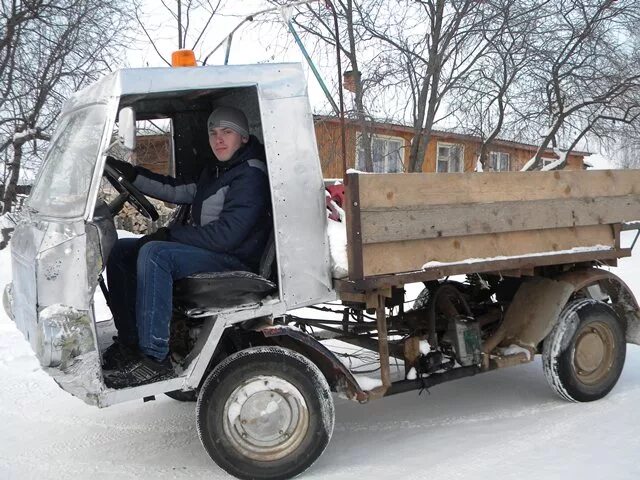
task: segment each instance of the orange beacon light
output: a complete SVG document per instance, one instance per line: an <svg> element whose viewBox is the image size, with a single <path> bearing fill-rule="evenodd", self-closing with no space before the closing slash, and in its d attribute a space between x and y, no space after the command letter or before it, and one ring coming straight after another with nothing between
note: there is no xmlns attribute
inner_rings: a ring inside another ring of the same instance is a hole
<svg viewBox="0 0 640 480"><path fill-rule="evenodd" d="M172 67L191 67L196 66L195 53L191 50L181 49L183 50L177 50L172 53L171 61Z"/></svg>

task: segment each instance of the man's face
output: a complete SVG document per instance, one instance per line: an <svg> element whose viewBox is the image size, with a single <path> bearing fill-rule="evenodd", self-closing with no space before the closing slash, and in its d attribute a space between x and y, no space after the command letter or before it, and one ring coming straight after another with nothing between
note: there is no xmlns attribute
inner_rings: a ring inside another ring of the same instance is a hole
<svg viewBox="0 0 640 480"><path fill-rule="evenodd" d="M243 137L232 129L224 127L218 127L209 131L209 142L213 152L219 161L227 162L242 145L248 142L248 137Z"/></svg>

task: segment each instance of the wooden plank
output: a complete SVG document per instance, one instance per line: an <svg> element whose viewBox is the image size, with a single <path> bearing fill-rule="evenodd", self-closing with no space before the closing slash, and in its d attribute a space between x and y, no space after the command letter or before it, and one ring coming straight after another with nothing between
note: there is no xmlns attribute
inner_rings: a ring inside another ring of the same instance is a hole
<svg viewBox="0 0 640 480"><path fill-rule="evenodd" d="M403 208L428 205L484 203L501 201L540 200L559 198L575 198L640 194L640 170L598 170L592 171L510 172L386 174L377 174L359 175L360 205L362 209L381 207L386 208Z"/></svg>
<svg viewBox="0 0 640 480"><path fill-rule="evenodd" d="M485 204L460 204L433 206L401 210L395 209L361 211L362 243L367 244L374 243L479 234L605 224L612 224L640 220L640 194L621 196L505 202L496 202Z"/></svg>
<svg viewBox="0 0 640 480"><path fill-rule="evenodd" d="M342 302L359 303L366 303L367 298L365 294L360 293L348 292L339 292L339 298Z"/></svg>
<svg viewBox="0 0 640 480"><path fill-rule="evenodd" d="M615 241L614 245L617 249L621 248L621 233L622 229L620 223L616 223L612 225L611 225Z"/></svg>
<svg viewBox="0 0 640 480"><path fill-rule="evenodd" d="M537 253L569 250L578 247L603 246L614 247L615 239L610 224L583 227L550 229L531 231L475 235L453 238L439 238L370 244L363 246L363 277L386 274L421 270L423 266L429 262L451 263L464 261L470 259L494 259L498 257L527 256Z"/></svg>
<svg viewBox="0 0 640 480"><path fill-rule="evenodd" d="M597 261L614 266L617 258L627 257L631 256L631 249L624 249L616 250L612 249L562 254L541 255L473 263L472 264L460 263L439 267L435 267L424 270L403 273L374 276L355 281L348 279L334 279L334 288L341 292L363 292L377 289L381 287L399 286L438 279L453 275L476 273L492 273L497 274L518 268L529 268Z"/></svg>
<svg viewBox="0 0 640 480"><path fill-rule="evenodd" d="M360 216L359 189L359 181L360 175L349 174L348 182L345 186L345 212L347 220L346 231L347 229L347 250L349 277L353 279L358 279L363 278L362 253L362 242Z"/></svg>
<svg viewBox="0 0 640 480"><path fill-rule="evenodd" d="M420 349L420 345L421 337L411 336L406 339L404 343L404 355L405 375L413 368L415 368L416 361L421 355Z"/></svg>

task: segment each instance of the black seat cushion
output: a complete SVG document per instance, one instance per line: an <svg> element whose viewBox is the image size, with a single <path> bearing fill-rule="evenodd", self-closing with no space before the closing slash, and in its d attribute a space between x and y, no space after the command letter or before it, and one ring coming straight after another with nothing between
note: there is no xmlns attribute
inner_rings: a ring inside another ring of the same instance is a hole
<svg viewBox="0 0 640 480"><path fill-rule="evenodd" d="M200 273L179 280L174 283L174 303L179 308L224 308L259 302L269 295L276 292L277 288L276 284L254 273L241 271Z"/></svg>

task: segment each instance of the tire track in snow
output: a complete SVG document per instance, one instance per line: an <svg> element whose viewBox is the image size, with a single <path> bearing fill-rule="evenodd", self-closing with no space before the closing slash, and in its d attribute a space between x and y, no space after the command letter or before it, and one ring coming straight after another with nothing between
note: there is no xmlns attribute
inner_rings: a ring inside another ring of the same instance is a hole
<svg viewBox="0 0 640 480"><path fill-rule="evenodd" d="M565 415L563 420L558 420L557 415L551 417L541 416L531 428L515 431L513 435L504 438L504 445L510 458L529 458L537 447L546 448L550 446L560 447L563 442L572 442L572 439L578 438L602 417L603 407L602 403L609 399L600 402L584 403L565 403L566 408L571 411L569 415ZM488 446L478 441L476 448L472 452L468 449L461 453L461 462L456 458L451 458L444 464L432 464L429 469L430 478L450 478L457 479L482 478L482 473L493 473L504 460L497 449L495 443ZM541 478L570 478L565 471L558 477L541 473ZM419 475L410 478L422 480L425 476ZM636 474L624 478L637 478ZM614 395L611 400L617 403Z"/></svg>
<svg viewBox="0 0 640 480"><path fill-rule="evenodd" d="M120 480L130 479L134 480L147 479L182 479L197 480L201 479L214 480L234 480L227 474L206 457L211 462L209 467L183 464L179 466L155 465L148 459L142 459L141 463L129 462L123 465L118 463L112 459L93 458L87 461L75 459L54 458L45 463L35 462L33 458L26 464L7 463L0 456L0 478L15 479L46 479L63 477L65 480L110 479L116 478Z"/></svg>
<svg viewBox="0 0 640 480"><path fill-rule="evenodd" d="M493 413L474 414L451 417L435 418L417 422L408 420L398 421L372 422L342 422L335 425L334 432L377 432L403 430L426 429L431 429L441 427L447 427L464 424L487 422L529 416L565 408L571 404L565 402L555 401L550 401L535 407L531 407L521 410L515 410Z"/></svg>
<svg viewBox="0 0 640 480"><path fill-rule="evenodd" d="M467 415L439 417L427 419L423 421L406 420L349 422L336 422L333 433L354 432L379 432L399 430L430 429L441 427L449 427L458 425L488 422L500 420L515 419L528 416L533 416L573 407L576 403L566 401L552 396L550 400L533 406L522 408L514 404L514 409L499 412L483 413L472 413ZM627 396L640 392L640 386L626 386L622 390L619 383L615 390L606 397L605 401L621 400Z"/></svg>
<svg viewBox="0 0 640 480"><path fill-rule="evenodd" d="M334 436L333 444L340 444L349 439L348 445L339 445L337 451L328 451L328 456L334 456L334 461L321 459L317 465L319 470L308 476L311 479L340 478L392 478L397 474L408 480L486 478L505 462L504 454L508 454L510 465L517 458L527 459L539 448L545 448L580 437L601 419L603 411L603 403L619 405L636 396L640 388L631 388L608 396L599 402L580 404L566 402L559 399L555 402L546 402L521 412L505 412L499 415L471 415L428 422L383 422L373 425L372 433L388 433L376 436L367 435L360 444L357 437L346 436L341 439ZM491 431L496 431L502 440L497 442ZM604 405L604 410L616 410L610 405ZM491 422L490 428L483 428L483 422ZM367 455L373 450L381 453L374 456ZM535 421L525 421L527 416L535 417ZM511 431L513 420L518 427ZM542 478L557 478L540 474ZM347 434L355 430L343 429ZM623 478L637 478L636 474ZM515 472L511 478L519 477ZM565 473L560 478L568 478ZM377 428L382 424L384 429ZM470 427L463 430L459 427ZM341 466L337 471L336 464ZM614 477L620 480L624 477Z"/></svg>
<svg viewBox="0 0 640 480"><path fill-rule="evenodd" d="M15 404L15 408L8 408L4 396L0 396L0 402L3 406L2 416L13 416L36 424L43 423L61 428L68 427L76 427L106 429L117 432L146 433L163 433L169 431L173 433L183 433L190 430L190 423L195 430L195 413L192 408L189 414L181 413L177 416L173 413L167 417L163 417L159 414L158 418L151 418L147 421L131 421L131 411L124 412L123 416L130 416L126 419L111 415L107 418L101 419L92 418L91 410L76 414L70 412L62 413L56 411L57 407L53 406L43 409L40 402L34 405L29 403ZM98 409L95 407L88 407L83 404L81 408ZM39 385L34 381L35 386Z"/></svg>
<svg viewBox="0 0 640 480"><path fill-rule="evenodd" d="M218 469L209 458L199 442L194 419L190 418L189 422L177 429L173 420L169 426L166 421L162 430L158 429L156 421L139 424L137 428L133 428L126 430L115 428L106 423L99 428L79 422L71 422L70 428L74 433L70 435L61 430L60 437L46 429L46 442L36 442L36 448L25 450L6 459L0 450L0 465L9 465L17 472L31 471L35 470L44 474L43 478L54 478L49 475L53 472L65 472L65 478L74 478L73 472L78 472L77 478L87 479L86 470L94 470L98 472L110 472L105 478L116 478L116 472L120 478L152 478L157 475L166 478L192 478L195 470L204 478L210 478ZM179 467L163 464L166 455L176 459L176 463ZM121 464L127 467L113 469L114 465ZM113 418L114 423L123 422L123 419ZM160 459L155 462L147 463L148 459ZM2 478L17 478L12 475ZM27 430L34 431L34 425Z"/></svg>

